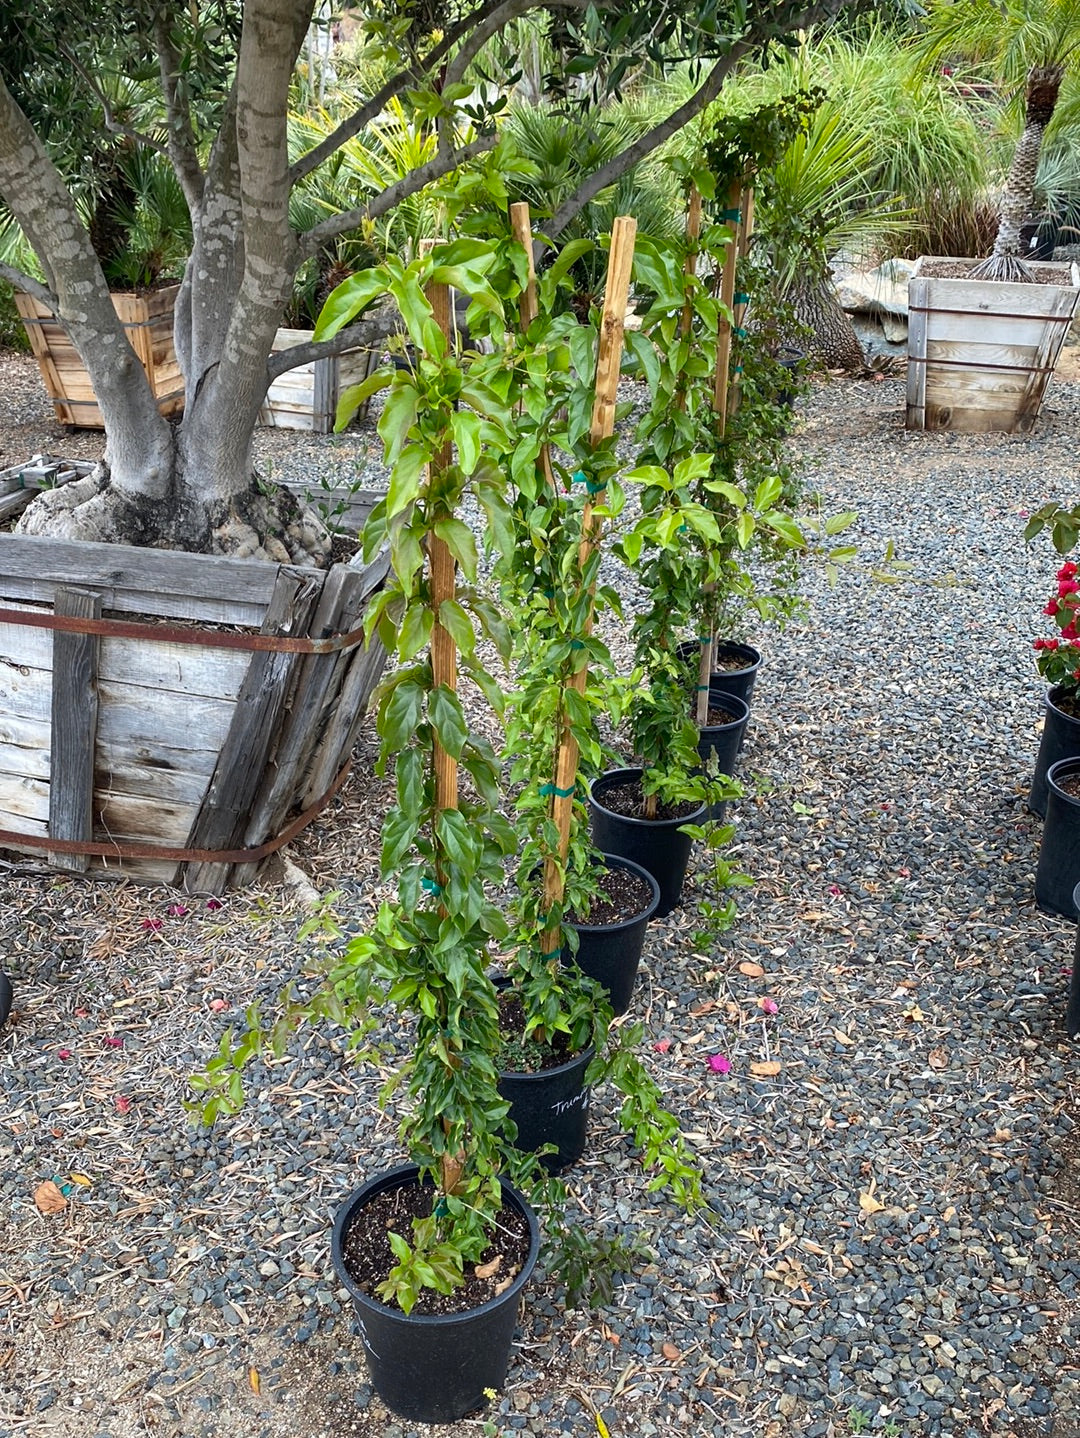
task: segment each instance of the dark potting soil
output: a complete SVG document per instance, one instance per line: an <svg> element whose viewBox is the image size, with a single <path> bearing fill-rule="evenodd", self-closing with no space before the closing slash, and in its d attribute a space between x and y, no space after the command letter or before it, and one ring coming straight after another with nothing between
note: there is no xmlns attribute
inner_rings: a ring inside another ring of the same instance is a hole
<svg viewBox="0 0 1080 1438"><path fill-rule="evenodd" d="M957 258L924 258L920 267L920 275L935 278L949 278L966 279L979 261L966 260ZM1032 276L1031 282L1038 284L1068 285L1069 281L1066 272L1061 265L1050 266L1046 264L1033 263L1029 265Z"/></svg>
<svg viewBox="0 0 1080 1438"><path fill-rule="evenodd" d="M712 668L714 672L735 672L749 668L750 664L745 656L731 653L714 652Z"/></svg>
<svg viewBox="0 0 1080 1438"><path fill-rule="evenodd" d="M411 1219L430 1217L437 1193L435 1189L414 1184L380 1194L357 1212L343 1239L342 1256L345 1268L359 1289L380 1303L375 1290L397 1263L387 1234L394 1231L411 1244L413 1239ZM477 1266L467 1265L464 1285L447 1295L423 1288L412 1311L417 1314L434 1315L460 1313L479 1307L506 1289L520 1271L528 1255L530 1244L529 1227L523 1215L507 1203L499 1212L495 1234ZM477 1276L477 1269L486 1276Z"/></svg>
<svg viewBox="0 0 1080 1438"><path fill-rule="evenodd" d="M1058 696L1053 702L1053 707L1072 718L1080 720L1080 702L1075 693Z"/></svg>
<svg viewBox="0 0 1080 1438"><path fill-rule="evenodd" d="M708 711L706 722L706 727L715 727L728 724L734 722L737 716L722 708L716 707L710 707Z"/></svg>
<svg viewBox="0 0 1080 1438"><path fill-rule="evenodd" d="M1056 780L1058 787L1066 794L1075 799L1080 799L1080 774L1074 773L1070 773Z"/></svg>
<svg viewBox="0 0 1080 1438"><path fill-rule="evenodd" d="M651 900L652 892L645 880L639 875L622 868L605 868L598 878L599 892L592 898L587 914L583 916L574 911L567 916L569 922L594 926L613 925L633 918L645 912Z"/></svg>
<svg viewBox="0 0 1080 1438"><path fill-rule="evenodd" d="M605 808L623 817L645 819L645 804L640 780L634 780L615 785L605 786L600 799ZM660 820L685 819L701 807L699 801L689 800L675 804L658 801L655 817Z"/></svg>
<svg viewBox="0 0 1080 1438"><path fill-rule="evenodd" d="M504 1073L535 1073L561 1066L574 1056L563 1035L557 1035L553 1043L539 1043L531 1038L526 1040L524 1035L527 1018L523 1002L513 991L508 989L499 994L500 1028L503 1044L498 1059L499 1070Z"/></svg>

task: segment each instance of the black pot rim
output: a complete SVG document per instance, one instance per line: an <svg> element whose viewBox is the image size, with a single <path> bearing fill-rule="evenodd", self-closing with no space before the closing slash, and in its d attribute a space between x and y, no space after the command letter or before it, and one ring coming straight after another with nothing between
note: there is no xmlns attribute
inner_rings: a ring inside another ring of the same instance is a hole
<svg viewBox="0 0 1080 1438"><path fill-rule="evenodd" d="M564 927L569 927L580 933L616 933L622 928L631 926L651 919L659 905L661 896L659 887L653 875L641 865L632 860L616 855L601 853L605 868L619 868L627 870L644 879L649 886L652 897L646 909L630 917L606 924L594 924L586 922L571 922L564 920Z"/></svg>
<svg viewBox="0 0 1080 1438"><path fill-rule="evenodd" d="M681 818L663 819L659 818L651 820L622 815L606 807L601 800L596 797L595 790L597 784L601 784L606 780L617 780L621 782L641 777L644 771L639 767L610 770L590 781L588 790L590 801L625 824L638 826L643 829L655 830L666 826L676 830L685 825L701 821L708 809L708 804L704 801L689 814Z"/></svg>
<svg viewBox="0 0 1080 1438"><path fill-rule="evenodd" d="M720 734L747 722L750 714L750 709L745 700L736 695L718 690L715 691L716 707L731 707L736 705L741 707L743 713L724 724L699 726L699 732L703 737L713 734ZM710 704L714 696L714 691L710 691Z"/></svg>
<svg viewBox="0 0 1080 1438"><path fill-rule="evenodd" d="M724 652L729 653L743 651L753 656L752 662L748 663L740 669L734 670L729 669L720 671L714 669L713 673L740 674L759 667L762 661L762 653L752 645L744 641L728 640L717 640L714 649L714 654Z"/></svg>
<svg viewBox="0 0 1080 1438"><path fill-rule="evenodd" d="M529 1252L521 1270L507 1290L477 1307L450 1314L405 1314L398 1308L383 1303L359 1288L346 1271L340 1259L344 1239L352 1216L372 1189L378 1186L385 1188L390 1181L401 1179L392 1188L402 1188L418 1181L419 1165L407 1164L380 1172L349 1193L337 1209L332 1232L331 1257L336 1275L354 1302L380 1315L423 1328L443 1328L470 1321L477 1316L495 1310L519 1295L531 1276L539 1254L540 1236L536 1215L521 1193L506 1178L499 1178L504 1200L508 1199L525 1215L530 1235Z"/></svg>
<svg viewBox="0 0 1080 1438"><path fill-rule="evenodd" d="M1059 779L1069 774L1080 774L1080 756L1071 756L1060 759L1050 766L1046 776L1048 785L1053 788L1062 800L1075 806L1080 806L1080 798L1066 793L1060 786Z"/></svg>
<svg viewBox="0 0 1080 1438"><path fill-rule="evenodd" d="M537 1083L570 1073L577 1067L587 1068L595 1054L595 1048L591 1043L560 1065L533 1072L510 1070L500 1070L498 1077L512 1079L518 1084Z"/></svg>
<svg viewBox="0 0 1080 1438"><path fill-rule="evenodd" d="M1049 689L1045 697L1047 706L1054 708L1066 723L1080 726L1080 717L1068 713L1058 707L1057 699L1063 696L1064 686L1057 685Z"/></svg>

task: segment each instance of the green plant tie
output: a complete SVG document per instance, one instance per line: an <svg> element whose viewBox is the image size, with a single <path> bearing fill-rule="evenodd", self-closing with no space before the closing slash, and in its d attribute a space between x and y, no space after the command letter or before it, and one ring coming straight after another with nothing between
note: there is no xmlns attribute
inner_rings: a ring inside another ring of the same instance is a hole
<svg viewBox="0 0 1080 1438"><path fill-rule="evenodd" d="M720 211L720 219L727 221L732 221L736 223L741 221L741 208L729 208Z"/></svg>
<svg viewBox="0 0 1080 1438"><path fill-rule="evenodd" d="M751 298L748 292L736 292L733 296L733 303L738 304L747 304Z"/></svg>
<svg viewBox="0 0 1080 1438"><path fill-rule="evenodd" d="M736 338L743 339L747 338L748 332L745 328L740 326L734 328L733 333Z"/></svg>
<svg viewBox="0 0 1080 1438"><path fill-rule="evenodd" d="M445 1197L440 1197L437 1201L433 1211L435 1218L443 1218L449 1215L449 1208Z"/></svg>
<svg viewBox="0 0 1080 1438"><path fill-rule="evenodd" d="M594 496L607 488L607 481L595 481L587 476L583 470L578 470L572 476L572 482L585 482L587 493Z"/></svg>
<svg viewBox="0 0 1080 1438"><path fill-rule="evenodd" d="M712 634L703 636L699 635L697 637L697 642L702 645L711 643Z"/></svg>
<svg viewBox="0 0 1080 1438"><path fill-rule="evenodd" d="M564 789L559 788L552 783L544 783L539 788L539 792L541 796L548 796L553 795L561 798L572 797L576 790L576 784Z"/></svg>
<svg viewBox="0 0 1080 1438"><path fill-rule="evenodd" d="M710 690L711 686L708 684L698 684L696 687L699 692L706 691Z"/></svg>
<svg viewBox="0 0 1080 1438"><path fill-rule="evenodd" d="M541 958L545 960L560 956L562 951L561 947L548 952L541 952Z"/></svg>
<svg viewBox="0 0 1080 1438"><path fill-rule="evenodd" d="M579 651L585 648L584 642L576 639L571 639L571 650Z"/></svg>
<svg viewBox="0 0 1080 1438"><path fill-rule="evenodd" d="M421 880L422 889L429 893L437 895L443 893L443 886L434 880L426 877Z"/></svg>

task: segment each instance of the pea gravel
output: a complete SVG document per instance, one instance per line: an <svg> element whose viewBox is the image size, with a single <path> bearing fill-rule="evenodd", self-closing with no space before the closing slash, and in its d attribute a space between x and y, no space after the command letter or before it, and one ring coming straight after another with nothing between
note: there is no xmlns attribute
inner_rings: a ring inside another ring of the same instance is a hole
<svg viewBox="0 0 1080 1438"><path fill-rule="evenodd" d="M1031 898L1040 827L1024 806L1042 699L1030 649L1055 563L1048 544L1023 545L1024 514L1050 497L1073 501L1080 384L1055 380L1033 437L906 435L901 380L820 382L801 404L790 442L825 510L856 508L858 557L829 584L822 565L806 567L807 616L783 632L751 632L765 654L743 758L734 857L755 878L727 935L701 942L692 905L651 926L633 1017L645 1020L645 1056L702 1160L712 1211L693 1222L647 1192L609 1092L595 1095L588 1156L569 1178L573 1210L606 1233L645 1234L655 1255L600 1313L565 1313L557 1285L542 1275L530 1291L507 1387L487 1416L499 1434L595 1435L599 1415L612 1437L772 1438L853 1433L1066 1436L1078 1429L1080 1162L1073 1055L1062 1028L1073 927L1037 911ZM351 928L365 923L382 895L370 858L387 789L371 775L372 737L365 733L348 790L292 848L294 864L216 905L168 891L0 868L2 956L16 980L16 1013L0 1038L0 1436L212 1438L241 1431L255 1438L412 1438L371 1393L345 1299L327 1264L329 1215L357 1178L399 1160L394 1117L374 1101L391 1056L358 1069L325 1034L298 1034L284 1059L254 1066L244 1113L206 1133L182 1109L187 1080L254 999L269 1006L315 951L295 938L314 892L341 891L337 907ZM102 441L55 426L31 361L0 358L0 457L8 464L39 450L93 456ZM262 433L256 450L279 479L377 471L370 430L338 439ZM48 1179L68 1191L61 1214L40 1215L32 1195ZM483 1434L481 1416L428 1434ZM402 1052L408 1038L387 1023L385 1043Z"/></svg>

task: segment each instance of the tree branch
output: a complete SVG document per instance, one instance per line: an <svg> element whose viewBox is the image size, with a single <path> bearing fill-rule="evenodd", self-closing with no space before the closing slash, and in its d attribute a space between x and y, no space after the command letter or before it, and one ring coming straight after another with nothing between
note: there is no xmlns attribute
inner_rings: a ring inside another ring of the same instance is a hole
<svg viewBox="0 0 1080 1438"><path fill-rule="evenodd" d="M774 19L753 25L744 37L734 42L729 51L716 63L705 81L693 95L666 118L593 173L557 208L550 221L544 226L546 233L552 236L559 234L597 194L658 148L717 97L726 78L747 53L767 43L775 35L809 27L833 19L840 10L859 0L820 0L801 9L797 2L783 7Z"/></svg>
<svg viewBox="0 0 1080 1438"><path fill-rule="evenodd" d="M48 287L15 267L0 261L0 277L13 285L16 289L32 296L55 311L56 298Z"/></svg>
<svg viewBox="0 0 1080 1438"><path fill-rule="evenodd" d="M542 0L504 0L499 5L478 23L447 65L443 81L444 86L461 81L466 69L485 43L514 19L541 5ZM562 8L585 9L591 0L552 0L545 8Z"/></svg>
<svg viewBox="0 0 1080 1438"><path fill-rule="evenodd" d="M397 182L373 197L367 206L333 216L310 229L300 239L300 253L305 257L315 254L326 242L386 213L413 194L479 155L494 148L499 136L492 134L477 139L446 155L438 155L426 164L416 168Z"/></svg>
<svg viewBox="0 0 1080 1438"><path fill-rule="evenodd" d="M340 147L357 134L381 112L389 100L408 86L420 80L447 56L455 44L490 13L500 12L512 5L520 7L515 13L523 13L541 0L503 0L492 9L489 0L448 30L441 40L420 60L393 76L367 101L315 147L297 160L289 170L290 182L294 185L333 155Z"/></svg>
<svg viewBox="0 0 1080 1438"><path fill-rule="evenodd" d="M204 178L197 154L197 144L191 120L190 108L178 82L179 61L163 11L159 10L154 17L154 38L158 56L159 73L166 107L168 134L168 155L185 196L193 221L198 214L203 192Z"/></svg>
<svg viewBox="0 0 1080 1438"><path fill-rule="evenodd" d="M102 108L106 129L111 133L123 136L142 146L150 149L168 158L168 151L166 146L152 137L118 120L107 97L92 75L81 62L78 55L61 44L60 52L76 71L93 94Z"/></svg>
<svg viewBox="0 0 1080 1438"><path fill-rule="evenodd" d="M385 306L376 313L344 328L331 339L318 342L310 341L273 354L268 361L267 370L270 383L281 374L301 365L346 352L351 349L368 349L400 328L400 319L392 306Z"/></svg>

